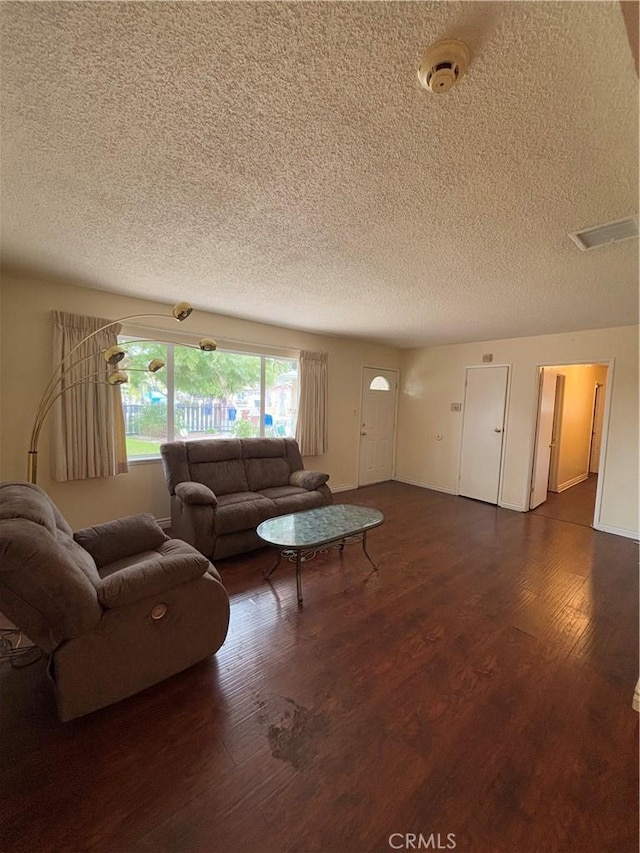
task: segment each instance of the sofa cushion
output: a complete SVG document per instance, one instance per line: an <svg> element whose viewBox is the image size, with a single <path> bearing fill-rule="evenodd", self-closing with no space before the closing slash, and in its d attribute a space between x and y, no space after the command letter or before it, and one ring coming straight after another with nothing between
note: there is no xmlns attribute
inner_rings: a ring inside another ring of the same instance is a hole
<svg viewBox="0 0 640 853"><path fill-rule="evenodd" d="M297 441L293 438L286 438L283 439L285 447L285 454L290 466L292 472L305 468L304 465Z"/></svg>
<svg viewBox="0 0 640 853"><path fill-rule="evenodd" d="M195 554L199 555L198 551L186 542L179 539L167 539L155 550L144 551L116 561L100 568L99 573L101 578L103 579L116 572L140 562L158 558L159 557L170 557ZM221 577L213 565L209 563L209 573L218 580L221 581Z"/></svg>
<svg viewBox="0 0 640 853"><path fill-rule="evenodd" d="M261 489L260 494L274 501L280 498L287 497L297 494L303 494L307 493L307 490L301 487L288 485L286 486L280 486Z"/></svg>
<svg viewBox="0 0 640 853"><path fill-rule="evenodd" d="M175 441L162 444L160 448L166 480L171 494L175 494L175 490L180 483L193 481L206 486L217 495L248 489L243 463L241 443L238 439L205 439L193 441Z"/></svg>
<svg viewBox="0 0 640 853"><path fill-rule="evenodd" d="M168 539L157 551L162 555L175 555L189 553L199 553L193 546L184 541L177 539ZM218 581L222 582L222 578L216 568L210 562L208 571L210 575L214 577Z"/></svg>
<svg viewBox="0 0 640 853"><path fill-rule="evenodd" d="M29 553L28 543L31 536L35 548L45 541L49 542L49 546L57 548L62 560L73 563L94 586L98 582L99 576L93 558L79 545L74 541L72 530L48 495L36 485L14 481L0 482L0 522L23 522L15 528L11 525L5 528L7 531L20 530L20 547L26 548L25 554Z"/></svg>
<svg viewBox="0 0 640 853"><path fill-rule="evenodd" d="M323 506L328 503L325 497L320 491L308 491L304 489L300 489L292 494L287 494L272 499L276 509L275 515L282 515Z"/></svg>
<svg viewBox="0 0 640 853"><path fill-rule="evenodd" d="M90 555L67 534L53 535L39 524L19 517L0 520L0 607L7 616L20 624L31 639L48 652L63 639L69 639L84 633L94 627L100 619L102 612L97 600L96 587L100 577Z"/></svg>
<svg viewBox="0 0 640 853"><path fill-rule="evenodd" d="M191 476L193 481L205 485L219 497L228 494L247 491L249 487L242 460L237 459L217 462L206 462L190 465Z"/></svg>
<svg viewBox="0 0 640 853"><path fill-rule="evenodd" d="M281 457L275 458L253 458L245 459L245 465L249 489L253 491L261 491L266 488L289 485L289 480L291 473L289 465L285 458Z"/></svg>
<svg viewBox="0 0 640 853"><path fill-rule="evenodd" d="M45 492L36 485L17 481L6 481L0 484L0 519L22 518L44 527L48 532L55 536L58 531L71 537L72 530Z"/></svg>
<svg viewBox="0 0 640 853"><path fill-rule="evenodd" d="M207 572L210 564L208 560L198 552L169 556L158 556L136 563L111 574L101 581L97 588L98 598L103 607L110 609L123 606L153 596L157 596L168 590L201 576Z"/></svg>
<svg viewBox="0 0 640 853"><path fill-rule="evenodd" d="M160 450L164 472L170 494L173 495L178 484L190 480L190 475L187 455L186 442L182 441L174 441L160 444Z"/></svg>
<svg viewBox="0 0 640 853"><path fill-rule="evenodd" d="M169 538L163 531L150 513L122 517L121 518L76 531L74 535L75 541L91 554L98 568L130 555L156 548Z"/></svg>
<svg viewBox="0 0 640 853"><path fill-rule="evenodd" d="M201 439L185 442L188 462L190 466L206 462L215 462L233 460L242 458L242 448L240 439L217 438L219 439Z"/></svg>
<svg viewBox="0 0 640 853"><path fill-rule="evenodd" d="M242 452L248 483L248 488L253 491L260 491L265 488L276 486L288 485L291 469L287 456L287 448L284 439L272 438L250 438L241 440Z"/></svg>
<svg viewBox="0 0 640 853"><path fill-rule="evenodd" d="M290 484L293 486L298 486L310 491L317 489L328 481L329 475L322 472L302 470L297 470L290 475Z"/></svg>
<svg viewBox="0 0 640 853"><path fill-rule="evenodd" d="M195 506L215 506L217 503L217 498L210 488L202 483L198 483L190 481L179 483L175 489L175 493L185 504Z"/></svg>
<svg viewBox="0 0 640 853"><path fill-rule="evenodd" d="M245 492L221 497L215 512L214 523L217 535L237 532L255 528L263 521L275 515L277 511L274 502L262 495L251 492Z"/></svg>
<svg viewBox="0 0 640 853"><path fill-rule="evenodd" d="M280 438L263 438L254 437L241 439L241 454L243 459L258 458L267 458L286 457L286 449L285 440Z"/></svg>

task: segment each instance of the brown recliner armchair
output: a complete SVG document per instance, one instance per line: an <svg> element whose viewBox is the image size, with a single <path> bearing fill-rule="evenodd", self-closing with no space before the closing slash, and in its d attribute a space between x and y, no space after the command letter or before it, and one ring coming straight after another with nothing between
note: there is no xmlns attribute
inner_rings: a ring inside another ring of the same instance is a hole
<svg viewBox="0 0 640 853"><path fill-rule="evenodd" d="M150 515L130 516L73 533L51 499L38 486L17 482L4 482L0 484L0 610L49 657L49 674L54 684L59 716L66 721L110 704L146 688L216 652L225 640L229 622L229 598L218 574L210 562L188 544L168 538Z"/></svg>

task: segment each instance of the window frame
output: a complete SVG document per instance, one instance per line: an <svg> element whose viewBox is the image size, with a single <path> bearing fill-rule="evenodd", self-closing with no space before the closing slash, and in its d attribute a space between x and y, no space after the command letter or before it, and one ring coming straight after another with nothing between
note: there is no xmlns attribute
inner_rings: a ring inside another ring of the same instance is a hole
<svg viewBox="0 0 640 853"><path fill-rule="evenodd" d="M175 423L176 390L175 385L175 347L184 346L197 346L199 337L193 336L168 334L156 339L146 330L141 327L123 327L118 336L118 342L124 346L129 342L137 342L141 344L163 344L166 348L166 359L163 371L166 378L167 414L167 441L180 440L180 435L176 436ZM217 348L216 352L232 355L256 357L260 359L260 394L259 437L264 437L266 405L266 359L292 361L297 363L298 383L296 402L296 425L298 415L300 388L299 380L300 374L300 351L274 347L269 353L267 346L239 344L237 346L225 341ZM127 464L132 465L158 462L162 460L159 451L157 455L143 455L130 457L127 453ZM218 436L218 440L225 440L227 436Z"/></svg>
<svg viewBox="0 0 640 853"><path fill-rule="evenodd" d="M391 389L391 384L387 378L381 375L378 375L372 379L369 385L368 390L372 391L389 392ZM380 384L375 385L376 382ZM382 384L378 381L381 380Z"/></svg>

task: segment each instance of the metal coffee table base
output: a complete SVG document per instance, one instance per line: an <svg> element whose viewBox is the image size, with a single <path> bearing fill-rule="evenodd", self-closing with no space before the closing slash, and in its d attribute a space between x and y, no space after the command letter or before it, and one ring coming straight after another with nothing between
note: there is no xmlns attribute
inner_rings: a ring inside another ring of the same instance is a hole
<svg viewBox="0 0 640 853"><path fill-rule="evenodd" d="M296 562L296 576L297 598L299 604L303 604L302 581L302 564L314 558L320 553L326 553L330 547L337 547L341 552L347 544L360 542L364 553L374 570L378 572L378 566L373 560L367 550L367 530L362 533L351 536L347 536L333 543L325 543L321 546L314 548L300 548L288 547L280 550L275 564L264 572L265 579L270 578L280 565L283 557L290 562Z"/></svg>
<svg viewBox="0 0 640 853"><path fill-rule="evenodd" d="M303 604L302 583L302 565L319 553L327 551L329 547L337 547L342 551L348 542L361 542L363 551L368 560L375 570L378 568L367 551L367 532L385 522L383 514L375 508L350 504L331 504L264 520L257 528L257 535L267 544L278 548L279 554L276 564L265 572L265 577L269 578L279 566L283 556L296 564L296 579L298 604Z"/></svg>

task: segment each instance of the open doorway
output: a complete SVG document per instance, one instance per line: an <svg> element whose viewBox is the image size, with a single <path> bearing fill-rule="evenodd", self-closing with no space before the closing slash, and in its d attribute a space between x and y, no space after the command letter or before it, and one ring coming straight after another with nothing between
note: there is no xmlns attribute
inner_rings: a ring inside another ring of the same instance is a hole
<svg viewBox="0 0 640 853"><path fill-rule="evenodd" d="M602 363L553 365L539 368L539 392L530 505L530 510L536 514L585 526L593 526L599 490L598 485L605 418L605 400L609 376L609 365Z"/></svg>

